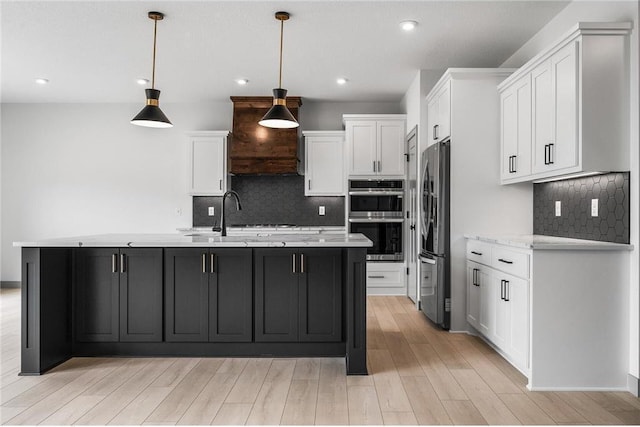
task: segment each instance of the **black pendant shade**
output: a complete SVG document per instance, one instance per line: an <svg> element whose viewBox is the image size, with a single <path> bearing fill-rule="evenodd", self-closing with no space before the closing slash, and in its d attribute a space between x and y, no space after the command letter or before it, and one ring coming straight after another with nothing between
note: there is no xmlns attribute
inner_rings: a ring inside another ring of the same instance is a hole
<svg viewBox="0 0 640 427"><path fill-rule="evenodd" d="M146 97L147 98L146 105L131 121L131 124L148 127L163 128L173 127L173 125L161 110L158 105L159 102L160 90L154 89L145 89Z"/></svg>
<svg viewBox="0 0 640 427"><path fill-rule="evenodd" d="M157 31L157 22L165 17L161 12L152 11L148 13L148 17L154 21L153 53L152 70L152 83L151 88L145 89L146 97L146 106L129 122L132 124L146 127L161 128L168 128L173 126L173 125L159 107L159 102L160 90L155 89L155 73L156 53Z"/></svg>
<svg viewBox="0 0 640 427"><path fill-rule="evenodd" d="M290 18L289 13L281 11L275 13L275 17L280 23L280 45L279 68L279 77L278 88L273 89L273 105L259 122L259 125L271 128L295 128L300 125L288 109L286 105L286 98L287 90L282 88L282 61L283 39L283 23Z"/></svg>
<svg viewBox="0 0 640 427"><path fill-rule="evenodd" d="M299 124L286 106L286 99L287 89L275 88L273 91L274 98L273 105L259 122L259 125L271 128L295 128L299 126Z"/></svg>

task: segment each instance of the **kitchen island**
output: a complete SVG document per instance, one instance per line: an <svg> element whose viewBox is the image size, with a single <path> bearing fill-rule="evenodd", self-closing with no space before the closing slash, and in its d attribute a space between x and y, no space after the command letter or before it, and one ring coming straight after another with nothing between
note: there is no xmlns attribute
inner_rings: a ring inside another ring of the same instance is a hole
<svg viewBox="0 0 640 427"><path fill-rule="evenodd" d="M85 356L304 357L345 356L347 375L366 375L366 248L373 244L362 234L317 234L239 236L160 234L110 234L13 243L22 248L22 316L21 375L38 375L74 356Z"/></svg>

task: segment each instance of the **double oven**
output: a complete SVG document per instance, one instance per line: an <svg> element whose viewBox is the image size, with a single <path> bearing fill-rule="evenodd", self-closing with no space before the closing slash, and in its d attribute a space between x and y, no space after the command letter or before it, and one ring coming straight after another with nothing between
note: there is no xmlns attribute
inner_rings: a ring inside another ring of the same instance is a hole
<svg viewBox="0 0 640 427"><path fill-rule="evenodd" d="M404 260L403 247L403 199L404 193L403 180L350 180L348 193L349 201L348 220L350 233L361 233L368 237L373 243L373 247L367 249L367 261L400 261Z"/></svg>

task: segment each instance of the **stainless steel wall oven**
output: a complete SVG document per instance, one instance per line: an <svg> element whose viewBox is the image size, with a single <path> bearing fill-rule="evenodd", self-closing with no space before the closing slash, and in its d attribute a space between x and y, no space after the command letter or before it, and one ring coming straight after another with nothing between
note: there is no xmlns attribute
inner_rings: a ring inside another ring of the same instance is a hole
<svg viewBox="0 0 640 427"><path fill-rule="evenodd" d="M373 246L367 250L367 261L400 261L404 260L403 247L403 203L404 189L402 180L349 180L349 215L348 219L350 232L363 234L373 241Z"/></svg>

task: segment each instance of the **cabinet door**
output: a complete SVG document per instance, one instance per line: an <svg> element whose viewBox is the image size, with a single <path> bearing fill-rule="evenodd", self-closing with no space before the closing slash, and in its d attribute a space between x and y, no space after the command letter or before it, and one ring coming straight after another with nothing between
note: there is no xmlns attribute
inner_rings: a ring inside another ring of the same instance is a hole
<svg viewBox="0 0 640 427"><path fill-rule="evenodd" d="M578 132L577 107L578 99L577 49L579 44L575 41L554 54L551 59L554 112L554 136L553 140L554 144L551 151L551 168L555 170L578 165L578 142L577 138Z"/></svg>
<svg viewBox="0 0 640 427"><path fill-rule="evenodd" d="M376 125L376 121L350 121L346 123L346 134L349 158L349 175L373 175L377 174L377 168Z"/></svg>
<svg viewBox="0 0 640 427"><path fill-rule="evenodd" d="M510 307L509 314L510 322L508 346L507 352L517 366L523 369L528 369L529 341L529 281L514 277L510 277L508 282L507 295Z"/></svg>
<svg viewBox="0 0 640 427"><path fill-rule="evenodd" d="M494 308L495 318L495 322L489 336L492 341L501 349L506 350L510 331L510 305L507 300L505 295L508 282L502 275L496 275L491 278L491 283L493 287L493 293L495 304Z"/></svg>
<svg viewBox="0 0 640 427"><path fill-rule="evenodd" d="M300 326L299 341L338 342L342 340L342 251L338 249L305 249L300 251L299 309L300 317Z"/></svg>
<svg viewBox="0 0 640 427"><path fill-rule="evenodd" d="M189 193L193 195L223 195L226 189L226 138L219 136L204 136L200 137L191 137L190 141L189 160Z"/></svg>
<svg viewBox="0 0 640 427"><path fill-rule="evenodd" d="M501 94L501 132L502 150L501 175L502 181L530 175L531 171L531 92L530 75L526 75Z"/></svg>
<svg viewBox="0 0 640 427"><path fill-rule="evenodd" d="M163 272L162 267L162 249L138 248L120 249L120 341L135 342L162 342L162 335Z"/></svg>
<svg viewBox="0 0 640 427"><path fill-rule="evenodd" d="M300 267L296 250L278 248L276 249L258 249L254 250L255 286L255 342L293 342L298 341L298 279Z"/></svg>
<svg viewBox="0 0 640 427"><path fill-rule="evenodd" d="M208 280L207 265L208 251L203 249L185 248L173 248L165 250L165 336L167 342L208 342Z"/></svg>
<svg viewBox="0 0 640 427"><path fill-rule="evenodd" d="M253 272L252 249L218 249L210 251L207 261L210 276L209 281L209 340L213 342L252 342L253 300Z"/></svg>
<svg viewBox="0 0 640 427"><path fill-rule="evenodd" d="M474 328L479 329L480 307L480 289L477 275L480 270L476 264L471 262L467 262L467 320Z"/></svg>
<svg viewBox="0 0 640 427"><path fill-rule="evenodd" d="M378 173L384 175L391 175L404 176L405 172L405 144L404 140L405 134L405 122L400 120L393 121L377 121L378 154L379 160L377 170Z"/></svg>
<svg viewBox="0 0 640 427"><path fill-rule="evenodd" d="M450 82L448 82L440 91L438 95L438 126L436 133L438 141L442 141L451 136L451 111L450 107L451 103L451 99Z"/></svg>
<svg viewBox="0 0 640 427"><path fill-rule="evenodd" d="M76 340L82 342L117 342L119 338L119 281L118 264L119 252L117 248L84 248L76 250L75 311Z"/></svg>
<svg viewBox="0 0 640 427"><path fill-rule="evenodd" d="M554 134L553 128L554 107L552 85L552 73L550 61L545 61L533 70L531 75L532 95L532 138L533 142L532 163L533 173L543 172L549 170L548 151L550 150L549 145L553 143Z"/></svg>
<svg viewBox="0 0 640 427"><path fill-rule="evenodd" d="M438 98L434 97L428 104L427 109L427 123L428 121L427 138L428 144L426 145L431 145L437 141L437 125L439 120L438 113L439 115L438 104Z"/></svg>
<svg viewBox="0 0 640 427"><path fill-rule="evenodd" d="M345 192L344 188L345 184L344 175L344 137L328 136L315 136L306 138L306 149L305 196L344 196Z"/></svg>
<svg viewBox="0 0 640 427"><path fill-rule="evenodd" d="M476 275L476 279L479 285L480 300L479 309L479 317L478 321L479 327L479 331L485 336L490 337L495 327L495 314L497 305L499 301L499 295L494 294L499 289L494 286L491 277L487 271L487 267L481 266L476 266L480 270Z"/></svg>

